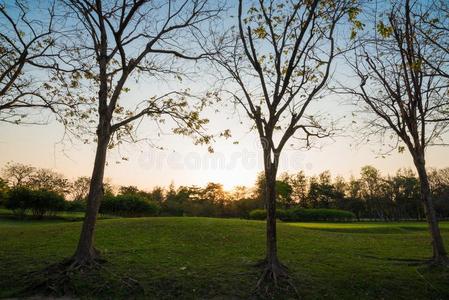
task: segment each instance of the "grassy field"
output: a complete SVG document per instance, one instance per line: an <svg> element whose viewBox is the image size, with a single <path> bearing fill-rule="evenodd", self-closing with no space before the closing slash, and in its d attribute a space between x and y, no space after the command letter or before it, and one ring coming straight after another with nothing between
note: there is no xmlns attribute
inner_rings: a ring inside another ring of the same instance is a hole
<svg viewBox="0 0 449 300"><path fill-rule="evenodd" d="M97 247L103 251L108 271L102 271L78 277L75 281L77 296L84 298L128 298L126 288L111 274L125 274L139 281L144 290L138 297L154 299L209 299L250 298L260 271L253 266L264 254L264 222L239 220L204 218L168 218L109 219L98 221ZM432 255L425 223L402 222L398 223L294 223L278 223L280 259L289 267L298 290L304 299L449 299L449 270L413 264L416 260L425 259ZM74 251L81 223L52 220L44 222L0 219L0 297L10 297L16 295L25 285L25 274L67 257ZM449 223L442 223L442 232L449 249Z"/></svg>

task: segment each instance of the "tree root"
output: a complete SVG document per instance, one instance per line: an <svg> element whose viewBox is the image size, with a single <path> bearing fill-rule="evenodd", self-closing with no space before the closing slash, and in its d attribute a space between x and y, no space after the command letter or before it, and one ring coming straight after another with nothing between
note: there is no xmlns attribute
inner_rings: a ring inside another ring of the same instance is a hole
<svg viewBox="0 0 449 300"><path fill-rule="evenodd" d="M425 259L402 258L390 257L383 257L372 255L358 255L361 257L372 259L381 260L390 261L394 263L412 265L420 265L427 264L429 260Z"/></svg>
<svg viewBox="0 0 449 300"><path fill-rule="evenodd" d="M292 290L298 299L300 298L298 291L293 282L292 279L288 273L288 268L280 262L276 261L271 263L266 260L257 263L256 266L263 268L262 274L257 282L254 293L265 296L271 297L277 290L286 291Z"/></svg>
<svg viewBox="0 0 449 300"><path fill-rule="evenodd" d="M116 280L125 288L137 293L144 290L137 281L130 277L122 277L112 272L102 265L107 261L98 257L94 259L87 259L81 260L73 257L54 264L50 265L42 270L31 272L27 274L28 285L23 291L24 296L30 294L37 295L41 294L45 295L58 296L77 294L73 282L75 276L82 274L87 275L92 272L99 271L100 270ZM94 289L94 293L100 293L105 289L110 287L108 281L102 285Z"/></svg>
<svg viewBox="0 0 449 300"><path fill-rule="evenodd" d="M360 257L364 257L372 259L383 260L391 261L394 263L402 264L406 264L410 266L415 266L426 265L432 267L449 267L449 258L445 256L437 258L419 259L398 258L392 257L380 257L372 255L360 255Z"/></svg>
<svg viewBox="0 0 449 300"><path fill-rule="evenodd" d="M446 256L443 256L439 257L434 257L428 260L426 260L425 264L430 267L442 267L449 268L449 258Z"/></svg>
<svg viewBox="0 0 449 300"><path fill-rule="evenodd" d="M50 265L42 270L31 272L26 275L29 283L24 292L27 293L41 293L45 295L52 295L59 296L74 293L72 282L73 278L76 274L88 272L99 269L104 260L89 259L82 260L76 259L72 257L57 263Z"/></svg>

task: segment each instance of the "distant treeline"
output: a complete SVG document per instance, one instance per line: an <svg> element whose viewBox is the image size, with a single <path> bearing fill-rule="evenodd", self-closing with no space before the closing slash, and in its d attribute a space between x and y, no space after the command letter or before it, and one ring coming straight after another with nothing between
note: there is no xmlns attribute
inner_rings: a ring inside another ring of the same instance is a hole
<svg viewBox="0 0 449 300"><path fill-rule="evenodd" d="M376 219L385 220L418 219L424 218L424 213L420 198L419 181L413 171L406 169L399 170L395 175L384 176L373 166L366 166L361 169L360 176L347 180L339 176L333 178L328 170L316 176L306 177L302 171L295 174L284 173L276 183L278 208L286 210L303 208L318 209L338 209L352 212L357 219ZM254 187L237 186L231 191L226 191L220 183L208 183L205 187L189 186L175 187L172 183L168 188L156 187L150 191L143 191L134 186L122 186L114 190L110 184L104 183L105 196L99 213L129 216L161 215L166 216L197 216L249 218L252 211L264 208L264 198L265 184L263 175L259 174ZM46 169L38 169L31 166L19 164L8 164L3 170L0 180L0 200L3 206L17 206L16 211L23 215L28 210L38 215L47 214L57 210L84 211L89 187L89 178L81 177L71 182L62 175ZM449 218L449 168L430 170L432 193L439 218ZM35 206L44 203L48 209L48 213ZM57 203L53 211L51 203ZM19 197L29 199L24 202ZM29 204L29 209L25 208Z"/></svg>

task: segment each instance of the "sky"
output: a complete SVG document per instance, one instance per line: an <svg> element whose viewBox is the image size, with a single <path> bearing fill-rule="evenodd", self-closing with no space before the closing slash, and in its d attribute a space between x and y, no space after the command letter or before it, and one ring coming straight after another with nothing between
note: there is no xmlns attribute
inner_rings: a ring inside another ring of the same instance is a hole
<svg viewBox="0 0 449 300"><path fill-rule="evenodd" d="M231 129L232 137L228 139L217 138L212 145L215 153L209 153L206 146L194 145L191 139L171 134L169 128L160 128L149 122L144 122L139 130L142 141L134 144L127 144L109 151L105 176L115 185L134 185L147 190L157 186L166 186L173 182L176 186L185 185L197 185L202 186L210 182L221 182L227 190L237 185L253 186L257 173L263 170L260 142L255 132L250 130L250 124L243 113L229 105L220 104L219 106L206 109L205 115L210 121L208 127L211 132L219 132L225 129ZM64 128L50 118L48 125L16 125L0 123L0 169L8 162L18 162L44 168L48 168L64 174L71 179L81 176L91 176L95 150L95 145L64 139ZM414 168L409 152L399 153L395 151L384 157L378 154L383 151L377 142L358 144L354 138L360 137L357 129L348 127L334 138L320 141L317 147L307 150L286 148L281 157L280 172L288 171L292 173L302 170L308 175L316 175L325 170L330 170L332 174L347 177L352 175L357 176L363 166L372 165L380 169L383 174L393 174L400 168ZM356 108L348 104L350 100L343 97L329 96L314 105L313 110L331 114L334 119L339 119L345 116L344 124L352 124L352 113ZM148 81L130 85L133 90L122 98L122 102L138 102L143 98L171 89L179 88L177 81ZM449 148L431 148L427 154L427 167L449 167ZM211 83L199 76L186 83L191 88L202 90ZM345 68L337 63L333 68L343 73ZM339 79L349 81L350 77L340 77ZM153 145L162 146L162 150Z"/></svg>
<svg viewBox="0 0 449 300"><path fill-rule="evenodd" d="M218 114L212 113L208 115L211 121L210 127L215 129L230 128L233 136L229 139L218 139L212 144L215 152L211 155L205 146L195 146L189 138L181 137L164 132L158 137L132 144L126 144L118 149L109 150L105 176L115 185L134 185L147 190L155 186L166 186L173 182L176 186L183 185L197 185L202 186L209 182L221 182L227 190L237 185L253 186L257 173L263 170L261 149L257 136L245 126L239 125L242 118L235 113L223 111ZM55 170L64 174L69 178L73 179L79 176L90 176L95 152L95 144L84 144L79 141L70 142L63 139L64 131L60 124L54 122L47 125L22 125L0 124L0 166L12 161ZM302 170L308 175L315 175L325 170L330 170L332 174L347 177L352 175L357 176L361 167L368 164L377 167L385 174L394 174L398 168L414 167L409 154L393 152L383 158L379 154L380 148L376 143L364 144L355 143L354 139L348 136L338 136L331 140L322 141L318 147L307 150L287 149L282 153L280 171L296 172ZM440 147L428 150L427 161L429 167L448 167L448 149ZM148 124L148 131L156 130L155 126ZM163 151L155 148L153 144L164 147ZM346 132L345 135L357 135L357 132ZM344 109L350 112L351 106ZM127 157L126 162L120 157Z"/></svg>

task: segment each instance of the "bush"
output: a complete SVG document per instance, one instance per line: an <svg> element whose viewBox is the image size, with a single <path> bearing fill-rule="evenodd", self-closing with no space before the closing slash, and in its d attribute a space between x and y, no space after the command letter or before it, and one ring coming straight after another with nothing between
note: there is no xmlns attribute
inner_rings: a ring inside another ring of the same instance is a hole
<svg viewBox="0 0 449 300"><path fill-rule="evenodd" d="M51 215L58 211L64 210L65 206L65 201L64 197L55 192L46 190L37 190L32 192L32 199L30 207L32 214L36 217L41 218L45 215Z"/></svg>
<svg viewBox="0 0 449 300"><path fill-rule="evenodd" d="M356 217L355 214L349 211L334 209L309 209L297 208L293 208L288 210L287 214L284 220L287 221L297 222L310 221L351 221Z"/></svg>
<svg viewBox="0 0 449 300"><path fill-rule="evenodd" d="M100 209L100 213L106 214L110 214L120 216L136 217L145 216L153 216L158 214L159 208L156 204L149 201L145 198L141 196L133 194L124 194L126 195L110 196L106 196L102 201Z"/></svg>
<svg viewBox="0 0 449 300"><path fill-rule="evenodd" d="M254 210L249 213L249 217L250 219L259 220L265 220L267 214L265 209L257 209L255 210ZM285 219L287 215L287 211L283 209L277 209L276 212L276 218L282 220L284 220Z"/></svg>
<svg viewBox="0 0 449 300"><path fill-rule="evenodd" d="M9 190L9 188L6 181L1 178L0 179L0 206L5 206L6 204L7 199Z"/></svg>
<svg viewBox="0 0 449 300"><path fill-rule="evenodd" d="M8 196L5 202L5 207L12 210L14 214L15 214L22 218L25 216L30 207L30 204L32 200L32 190L27 188L19 187L20 188L15 188L10 191Z"/></svg>
<svg viewBox="0 0 449 300"><path fill-rule="evenodd" d="M71 201L66 201L66 202L65 206L67 211L76 212L83 212L86 210L87 202L86 200L75 200Z"/></svg>
<svg viewBox="0 0 449 300"><path fill-rule="evenodd" d="M293 208L286 210L278 209L276 213L277 214L277 218L283 221L297 222L316 221L349 221L353 220L356 216L351 212L343 210L333 209L313 209ZM249 217L255 220L266 220L266 210L262 209L258 209L250 212Z"/></svg>
<svg viewBox="0 0 449 300"><path fill-rule="evenodd" d="M276 218L281 220L285 220L286 219L288 214L288 210L282 209L277 209L276 212Z"/></svg>
<svg viewBox="0 0 449 300"><path fill-rule="evenodd" d="M264 209L258 209L251 211L249 214L249 218L255 220L265 220L266 218L266 210Z"/></svg>
<svg viewBox="0 0 449 300"><path fill-rule="evenodd" d="M10 191L9 196L6 202L6 208L11 209L13 212L23 218L29 210L35 217L41 218L47 214L51 214L64 209L65 205L64 197L54 192L46 190L33 190L23 187L15 188Z"/></svg>

